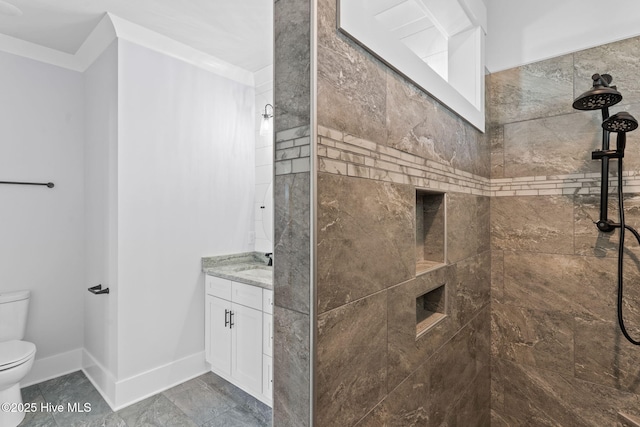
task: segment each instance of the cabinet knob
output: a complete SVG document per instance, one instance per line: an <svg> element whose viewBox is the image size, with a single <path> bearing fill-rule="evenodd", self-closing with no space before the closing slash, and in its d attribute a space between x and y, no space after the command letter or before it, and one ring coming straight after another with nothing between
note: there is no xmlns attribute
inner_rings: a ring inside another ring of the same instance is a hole
<svg viewBox="0 0 640 427"><path fill-rule="evenodd" d="M230 323L229 318L230 310L225 309L225 325L223 326L227 327L229 324Z"/></svg>

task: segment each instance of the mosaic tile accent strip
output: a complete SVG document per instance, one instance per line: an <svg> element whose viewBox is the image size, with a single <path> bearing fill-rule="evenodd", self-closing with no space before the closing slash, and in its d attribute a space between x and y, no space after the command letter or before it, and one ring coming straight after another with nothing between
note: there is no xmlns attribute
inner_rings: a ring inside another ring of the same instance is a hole
<svg viewBox="0 0 640 427"><path fill-rule="evenodd" d="M281 175L310 171L310 137L309 126L303 126L282 131L276 133L275 154L275 175Z"/></svg>
<svg viewBox="0 0 640 427"><path fill-rule="evenodd" d="M414 185L421 188L495 197L514 196L586 195L600 193L600 173L587 173L490 179L457 169L450 166L421 158L405 152L370 141L354 137L337 130L318 126L319 141L317 153L319 159L318 166L320 172ZM623 176L624 193L640 193L640 171L624 171ZM617 190L617 177L610 175L609 192L613 195ZM286 141L288 148L291 141Z"/></svg>
<svg viewBox="0 0 640 427"><path fill-rule="evenodd" d="M491 179L490 196L536 196L559 195L579 195L600 194L600 173L583 173L574 174L543 176L537 176ZM626 193L640 193L640 171L624 171L623 176L623 188ZM609 193L614 195L617 191L617 177L609 176Z"/></svg>
<svg viewBox="0 0 640 427"><path fill-rule="evenodd" d="M370 141L354 137L339 131L319 126L318 163L318 171L342 175L406 184L411 184L417 187L442 191L449 191L488 196L490 180L486 178L420 157Z"/></svg>

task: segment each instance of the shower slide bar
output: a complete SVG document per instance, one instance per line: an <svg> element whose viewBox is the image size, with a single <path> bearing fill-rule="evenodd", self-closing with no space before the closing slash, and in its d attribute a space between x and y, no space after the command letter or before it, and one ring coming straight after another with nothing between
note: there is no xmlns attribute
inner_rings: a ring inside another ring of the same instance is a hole
<svg viewBox="0 0 640 427"><path fill-rule="evenodd" d="M45 186L49 188L53 188L54 187L54 183L50 182L46 183L41 183L25 182L5 181L0 181L0 184L24 185Z"/></svg>

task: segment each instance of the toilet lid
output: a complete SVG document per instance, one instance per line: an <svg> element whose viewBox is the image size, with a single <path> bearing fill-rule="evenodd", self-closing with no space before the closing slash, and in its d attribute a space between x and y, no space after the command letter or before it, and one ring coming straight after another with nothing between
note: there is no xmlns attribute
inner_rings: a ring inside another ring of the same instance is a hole
<svg viewBox="0 0 640 427"><path fill-rule="evenodd" d="M16 340L9 341L0 343L0 371L8 369L23 363L33 356L36 350L36 346L31 342Z"/></svg>

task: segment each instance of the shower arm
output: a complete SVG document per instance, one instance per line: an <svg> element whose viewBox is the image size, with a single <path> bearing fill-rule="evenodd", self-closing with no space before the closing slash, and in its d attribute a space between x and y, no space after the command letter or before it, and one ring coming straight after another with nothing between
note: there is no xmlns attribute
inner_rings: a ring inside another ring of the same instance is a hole
<svg viewBox="0 0 640 427"><path fill-rule="evenodd" d="M600 217L596 224L597 228L602 232L613 232L619 225L608 219L609 163L609 159L614 158L622 158L624 155L624 144L618 146L616 150L610 150L610 132L603 128L602 141L602 150L597 150L592 152L592 159L602 161L601 168ZM602 109L602 120L604 121L609 118L609 109L606 107ZM619 138L625 133L619 133Z"/></svg>

